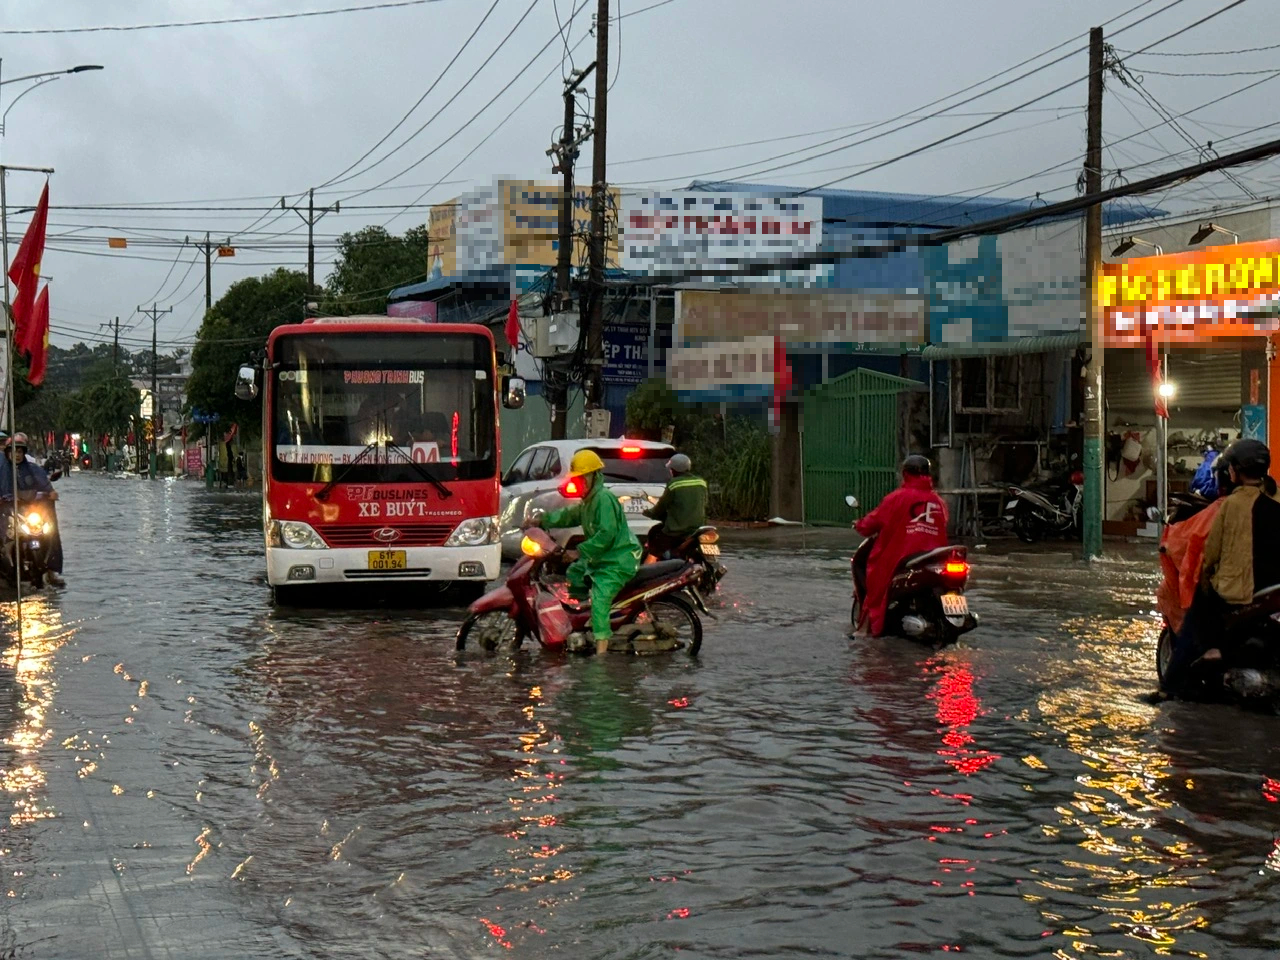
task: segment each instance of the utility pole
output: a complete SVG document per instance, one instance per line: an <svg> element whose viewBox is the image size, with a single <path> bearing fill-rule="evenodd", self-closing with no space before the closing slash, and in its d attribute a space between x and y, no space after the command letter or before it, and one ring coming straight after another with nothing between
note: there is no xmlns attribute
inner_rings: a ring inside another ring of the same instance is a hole
<svg viewBox="0 0 1280 960"><path fill-rule="evenodd" d="M152 308L137 307L138 313L150 316L153 322L151 374L152 424L149 463L149 477L154 480L157 472L157 445L160 420L160 402L158 393L157 370L157 326L159 316L171 313L173 308L160 309L154 302Z"/></svg>
<svg viewBox="0 0 1280 960"><path fill-rule="evenodd" d="M590 308L587 330L586 408L589 412L599 407L603 400L603 340L605 285L605 234L608 193L607 176L607 123L608 69L610 0L599 0L595 26L597 39L592 185L591 230L588 279Z"/></svg>
<svg viewBox="0 0 1280 960"><path fill-rule="evenodd" d="M310 297L314 289L315 254L314 241L314 226L324 215L330 212L336 213L340 211L340 203L336 201L331 207L324 207L317 210L314 203L314 187L308 191L308 202L305 215L300 207L289 207L286 202L286 198L282 197L280 203L281 209L291 209L301 218L308 228L308 267L307 271L308 283L307 296Z"/></svg>
<svg viewBox="0 0 1280 960"><path fill-rule="evenodd" d="M1085 227L1085 288L1082 293L1091 346L1091 355L1084 384L1085 422L1083 455L1085 479L1083 537L1083 555L1086 560L1102 557L1102 528L1105 511L1105 474L1104 443L1106 432L1104 394L1105 331L1095 295L1095 278L1101 264L1102 205L1095 203L1087 208ZM1090 30L1085 194L1094 195L1102 190L1102 111L1104 56L1103 29L1096 26Z"/></svg>
<svg viewBox="0 0 1280 960"><path fill-rule="evenodd" d="M119 346L118 342L119 334L119 317L115 316L113 324L113 375L118 375L118 360Z"/></svg>
<svg viewBox="0 0 1280 960"><path fill-rule="evenodd" d="M214 250L219 250L219 257L225 254L233 255L235 250L231 248L230 238L217 245L212 243L210 233L206 231L206 236L203 242L191 240L189 236L184 239L184 243L189 243L203 251L205 259L205 293L206 315L212 308L211 282L211 270Z"/></svg>
<svg viewBox="0 0 1280 960"><path fill-rule="evenodd" d="M589 126L579 132L576 128L576 91L595 68L595 63L574 73L565 81L564 100L564 123L560 139L548 152L557 158L552 171L562 173L563 182L558 222L557 288L554 313L567 313L573 305L572 278L572 262L576 200L574 183L575 165L580 146L592 134ZM547 375L546 394L551 410L551 439L566 439L567 429L568 385L566 376L551 363L544 366Z"/></svg>

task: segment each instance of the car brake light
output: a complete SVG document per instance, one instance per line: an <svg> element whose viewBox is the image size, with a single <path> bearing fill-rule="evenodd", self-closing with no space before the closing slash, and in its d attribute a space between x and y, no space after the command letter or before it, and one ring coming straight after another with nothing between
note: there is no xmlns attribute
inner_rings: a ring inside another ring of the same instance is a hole
<svg viewBox="0 0 1280 960"><path fill-rule="evenodd" d="M963 575L968 573L969 569L967 562L961 561L948 561L944 566L944 572L949 575Z"/></svg>
<svg viewBox="0 0 1280 960"><path fill-rule="evenodd" d="M621 453L624 458L633 458L638 457L642 454L643 450L640 446L623 446L621 449Z"/></svg>
<svg viewBox="0 0 1280 960"><path fill-rule="evenodd" d="M584 492L583 483L576 477L571 477L561 486L560 491L561 495L566 498L578 498L583 496Z"/></svg>

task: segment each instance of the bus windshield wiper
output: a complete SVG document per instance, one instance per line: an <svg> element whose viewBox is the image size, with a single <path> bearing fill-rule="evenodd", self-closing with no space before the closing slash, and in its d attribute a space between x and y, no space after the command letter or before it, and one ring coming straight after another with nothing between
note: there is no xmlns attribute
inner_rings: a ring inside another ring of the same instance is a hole
<svg viewBox="0 0 1280 960"><path fill-rule="evenodd" d="M388 440L386 444L388 452L393 450L400 454L420 476L435 487L442 499L449 499L454 493L443 482L433 475L421 464L417 462L399 446Z"/></svg>
<svg viewBox="0 0 1280 960"><path fill-rule="evenodd" d="M377 449L378 441L375 440L368 445L339 471L318 491L314 495L317 500L325 501L336 485L357 465L362 462L369 453Z"/></svg>

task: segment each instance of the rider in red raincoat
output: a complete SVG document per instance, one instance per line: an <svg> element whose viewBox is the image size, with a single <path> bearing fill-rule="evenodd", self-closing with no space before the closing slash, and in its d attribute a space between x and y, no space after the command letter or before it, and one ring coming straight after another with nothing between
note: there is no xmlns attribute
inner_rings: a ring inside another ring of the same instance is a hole
<svg viewBox="0 0 1280 960"><path fill-rule="evenodd" d="M856 531L865 537L877 537L867 563L865 600L859 626L870 631L871 636L879 636L884 629L889 587L899 564L907 557L947 545L948 512L944 502L933 490L930 461L925 457L913 454L903 462L903 485L888 495L876 508L855 524Z"/></svg>

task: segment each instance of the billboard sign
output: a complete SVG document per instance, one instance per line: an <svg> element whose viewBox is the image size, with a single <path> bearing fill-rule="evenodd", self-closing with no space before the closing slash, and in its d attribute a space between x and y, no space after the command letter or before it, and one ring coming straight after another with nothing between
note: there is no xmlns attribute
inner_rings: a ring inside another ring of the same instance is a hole
<svg viewBox="0 0 1280 960"><path fill-rule="evenodd" d="M826 291L726 291L681 288L677 290L677 328L680 341L719 340L727 336L746 338L768 335L794 345L916 345L923 341L927 322L927 306L924 296Z"/></svg>
<svg viewBox="0 0 1280 960"><path fill-rule="evenodd" d="M1267 335L1280 331L1280 240L1272 240L1220 246L1190 252L1139 258L1103 265L1095 285L1096 306L1102 316L1108 346L1140 346L1151 336L1160 341L1198 342L1223 337Z"/></svg>
<svg viewBox="0 0 1280 960"><path fill-rule="evenodd" d="M603 378L606 383L637 385L644 381L648 374L648 347L649 331L646 325L629 324L606 326L604 333L604 362Z"/></svg>
<svg viewBox="0 0 1280 960"><path fill-rule="evenodd" d="M754 336L735 341L720 341L687 346L673 347L668 356L667 375L670 387L682 396L694 399L735 399L762 398L772 395L774 388L774 338L770 336Z"/></svg>
<svg viewBox="0 0 1280 960"><path fill-rule="evenodd" d="M387 307L387 313L389 317L422 319L432 321L437 320L437 303L433 301L411 301L390 302Z"/></svg>
<svg viewBox="0 0 1280 960"><path fill-rule="evenodd" d="M619 217L620 266L628 273L657 273L685 269L707 269L818 252L822 237L822 200L818 197L777 197L738 193L709 193L680 191L622 193Z"/></svg>

